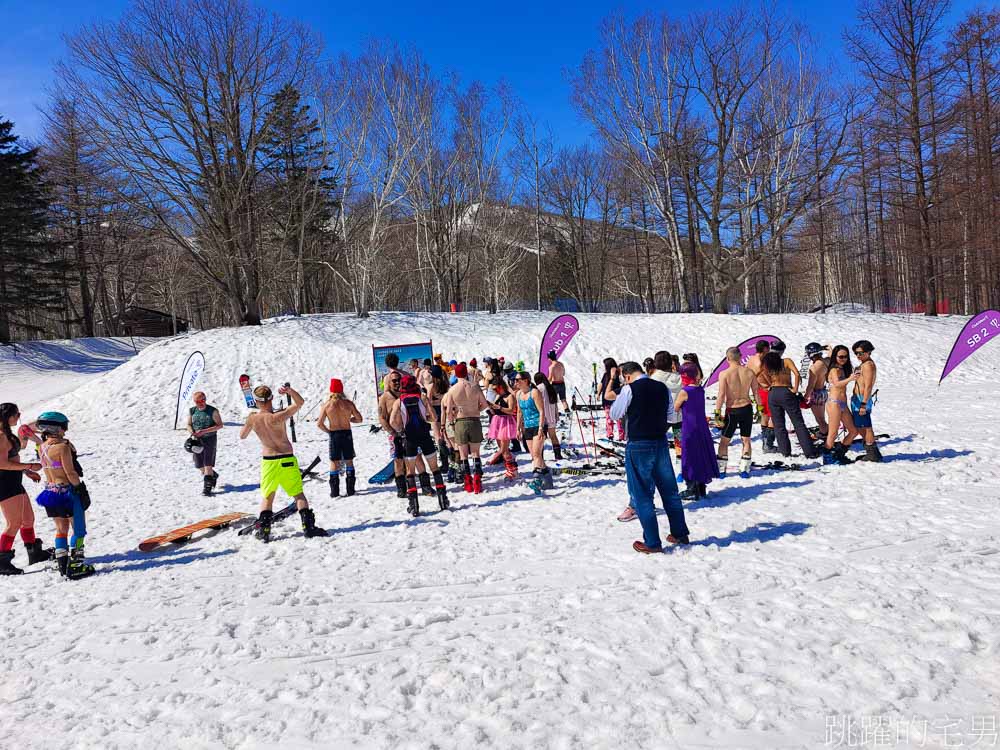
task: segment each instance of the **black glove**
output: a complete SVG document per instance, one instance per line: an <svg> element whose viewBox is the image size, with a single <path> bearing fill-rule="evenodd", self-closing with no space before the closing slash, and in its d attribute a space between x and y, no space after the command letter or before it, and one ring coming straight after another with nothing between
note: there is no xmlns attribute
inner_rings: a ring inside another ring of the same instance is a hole
<svg viewBox="0 0 1000 750"><path fill-rule="evenodd" d="M77 493L81 501L81 506L85 512L91 505L91 498L88 490L84 482L81 482L76 488Z"/></svg>

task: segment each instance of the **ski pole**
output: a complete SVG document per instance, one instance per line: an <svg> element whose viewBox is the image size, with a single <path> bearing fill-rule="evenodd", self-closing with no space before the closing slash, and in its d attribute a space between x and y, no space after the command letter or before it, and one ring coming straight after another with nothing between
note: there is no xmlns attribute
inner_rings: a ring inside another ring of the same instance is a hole
<svg viewBox="0 0 1000 750"><path fill-rule="evenodd" d="M291 433L291 442L297 442L294 418L292 415L289 419L289 425ZM286 391L285 398L285 405L287 409L291 404L291 398ZM287 390L290 386L290 382L285 382L284 386Z"/></svg>
<svg viewBox="0 0 1000 750"><path fill-rule="evenodd" d="M586 458L588 462L591 460L589 450L586 443L585 436L583 430L582 421L581 423L580 419L578 411L576 417L581 436L581 441L585 454Z"/></svg>

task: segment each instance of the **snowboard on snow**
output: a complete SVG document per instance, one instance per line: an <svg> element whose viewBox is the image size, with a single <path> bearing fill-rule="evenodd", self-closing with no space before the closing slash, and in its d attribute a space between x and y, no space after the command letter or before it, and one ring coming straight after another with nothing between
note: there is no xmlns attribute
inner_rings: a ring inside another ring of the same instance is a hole
<svg viewBox="0 0 1000 750"><path fill-rule="evenodd" d="M390 460L386 466L369 479L369 484L385 484L391 482L394 478L394 460Z"/></svg>
<svg viewBox="0 0 1000 750"><path fill-rule="evenodd" d="M202 530L212 530L225 528L235 521L245 518L251 518L251 514L239 512L234 512L203 520L142 541L137 548L141 551L149 552L165 544L186 541L195 533Z"/></svg>
<svg viewBox="0 0 1000 750"><path fill-rule="evenodd" d="M250 381L250 377L246 374L242 374L239 378L239 385L244 397L247 408L252 409L256 409L256 403L253 396Z"/></svg>

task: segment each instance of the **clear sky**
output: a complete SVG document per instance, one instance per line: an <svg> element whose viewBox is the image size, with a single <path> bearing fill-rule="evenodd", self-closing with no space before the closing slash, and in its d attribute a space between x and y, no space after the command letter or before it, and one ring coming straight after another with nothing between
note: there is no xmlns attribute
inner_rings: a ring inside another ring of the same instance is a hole
<svg viewBox="0 0 1000 750"><path fill-rule="evenodd" d="M264 6L313 26L324 36L328 52L355 51L369 38L380 37L418 46L437 72L456 72L463 81L480 80L490 85L504 78L539 118L550 125L559 143L570 145L586 140L590 129L578 120L571 105L564 71L578 66L586 51L597 46L601 19L614 9L630 14L665 10L677 16L709 7L711 1L677 0L668 3L649 0L624 0L618 3L593 0L532 0L520 3L434 1L332 2L321 0L260 0ZM64 55L63 35L90 21L117 16L128 3L124 0L0 0L0 116L14 121L16 133L30 139L40 136L41 119L37 109L46 104L54 63ZM806 25L831 63L849 67L842 55L841 34L844 27L855 24L856 0L785 0L781 6ZM977 5L971 0L953 0L952 21ZM727 5L720 0L711 6Z"/></svg>

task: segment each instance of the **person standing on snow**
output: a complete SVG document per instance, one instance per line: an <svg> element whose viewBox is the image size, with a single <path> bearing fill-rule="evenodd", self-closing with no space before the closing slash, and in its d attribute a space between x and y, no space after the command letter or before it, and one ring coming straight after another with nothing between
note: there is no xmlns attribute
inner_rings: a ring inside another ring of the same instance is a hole
<svg viewBox="0 0 1000 750"><path fill-rule="evenodd" d="M684 496L695 498L704 497L707 492L706 485L718 476L718 466L713 443L706 416L704 389L701 385L698 366L693 362L687 361L680 368L683 387L674 406L682 415L682 432L681 437L683 445L681 461L683 479L688 486Z"/></svg>
<svg viewBox="0 0 1000 750"><path fill-rule="evenodd" d="M570 411L567 399L567 392L565 380L565 367L563 363L558 360L558 353L554 350L547 352L547 357L550 362L548 379L554 389L563 412L568 413ZM556 425L550 425L554 428Z"/></svg>
<svg viewBox="0 0 1000 750"><path fill-rule="evenodd" d="M330 395L321 410L317 422L317 428L328 434L329 450L329 481L331 497L338 497L340 493L339 483L341 466L343 464L346 482L346 496L355 495L356 479L354 460L356 456L350 424L363 422L363 418L354 403L344 397L344 387L341 380L333 378L330 383Z"/></svg>
<svg viewBox="0 0 1000 750"><path fill-rule="evenodd" d="M655 491L659 492L668 520L670 532L666 540L672 544L689 544L689 533L670 457L666 434L670 407L670 393L666 386L646 376L637 362L624 362L621 368L625 383L612 402L610 413L611 419L622 420L626 425L627 441L625 451L625 466L628 491L643 530L643 540L633 542L633 550L645 554L662 552L662 544L653 501Z"/></svg>
<svg viewBox="0 0 1000 750"><path fill-rule="evenodd" d="M768 397L777 449L784 457L791 456L791 447L785 420L786 416L791 420L804 458L816 458L817 454L803 417L799 399L792 381L798 377L797 368L788 369L788 360L783 360L776 347L762 357L762 366L767 375L770 385Z"/></svg>
<svg viewBox="0 0 1000 750"><path fill-rule="evenodd" d="M224 428L219 411L213 406L207 404L207 398L204 392L198 391L193 396L195 405L189 409L187 428L190 436L200 444L201 451L191 451L195 467L203 477L203 495L210 496L217 483L218 475L214 468L217 455L218 431Z"/></svg>
<svg viewBox="0 0 1000 750"><path fill-rule="evenodd" d="M444 425L453 426L454 432L453 443L459 452L460 462L461 481L466 492L481 493L483 471L480 450L483 438L480 414L490 406L479 386L462 376L466 366L458 365L459 380L448 392L442 401Z"/></svg>
<svg viewBox="0 0 1000 750"><path fill-rule="evenodd" d="M36 482L40 481L39 472L43 466L39 463L21 463L19 456L22 447L21 442L11 429L19 422L20 414L18 407L12 403L2 403L0 407L0 508L5 524L4 532L0 537L0 575L17 575L24 572L12 564L14 555L13 546L19 532L28 555L28 565L51 559L51 550L43 550L41 541L35 536L34 525L35 518L31 502L22 484L22 477L26 476Z"/></svg>
<svg viewBox="0 0 1000 750"><path fill-rule="evenodd" d="M278 388L278 395L290 395L292 404L279 412L273 411L273 393L267 385L258 385L252 392L258 411L249 415L239 435L240 439L246 439L252 431L261 442L262 452L260 488L263 496L255 534L263 542L269 542L273 516L272 505L278 489L283 489L287 495L294 498L301 520L304 536L308 538L326 536L326 531L316 526L314 512L309 506L303 490L302 475L286 431L286 421L300 411L304 401L300 394L288 385Z"/></svg>
<svg viewBox="0 0 1000 750"><path fill-rule="evenodd" d="M741 354L738 347L730 347L726 353L728 366L720 375L718 381L717 415L725 411L722 433L718 447L718 460L719 474L724 477L728 460L729 443L739 428L743 448L741 457L740 472L744 474L749 472L752 459L752 447L751 442L753 418L752 393L754 382L754 373L741 364Z"/></svg>
<svg viewBox="0 0 1000 750"><path fill-rule="evenodd" d="M806 405L810 408L817 424L818 434L821 441L825 443L827 437L828 425L825 416L825 412L828 395L826 387L826 379L828 367L823 354L830 349L814 341L805 346L805 352L808 363L806 370L806 385L804 397Z"/></svg>
<svg viewBox="0 0 1000 750"><path fill-rule="evenodd" d="M855 425L863 436L866 455L858 460L873 462L882 462L883 458L878 448L874 430L872 426L871 413L874 402L875 386L877 368L871 357L874 347L870 341L860 340L853 345L852 349L860 361L857 384L851 400L851 409Z"/></svg>
<svg viewBox="0 0 1000 750"><path fill-rule="evenodd" d="M449 506L444 480L438 465L436 455L437 448L432 437L430 423L436 419L425 396L421 395L419 387L412 376L404 376L401 381L400 396L393 405L389 420L390 425L403 442L406 471L405 478L408 502L408 512L415 517L419 515L419 503L417 493L417 476L419 467L419 481L425 495L437 494L440 510L446 510ZM434 486L432 490L427 470L428 466L433 474Z"/></svg>

